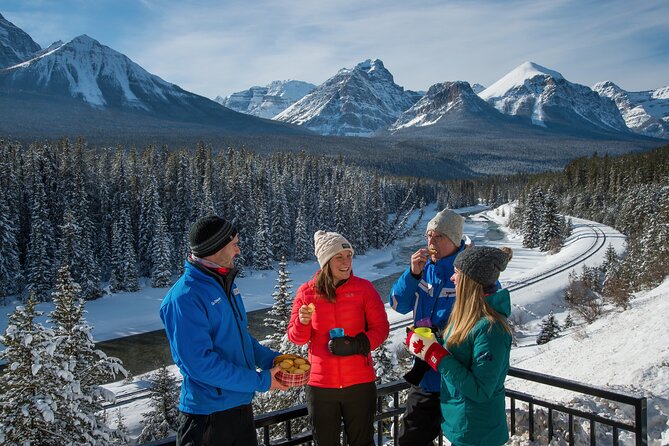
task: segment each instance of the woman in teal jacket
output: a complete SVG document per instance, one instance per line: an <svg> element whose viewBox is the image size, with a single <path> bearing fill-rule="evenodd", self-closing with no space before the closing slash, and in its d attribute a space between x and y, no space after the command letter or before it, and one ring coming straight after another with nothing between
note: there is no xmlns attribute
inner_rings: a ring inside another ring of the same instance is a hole
<svg viewBox="0 0 669 446"><path fill-rule="evenodd" d="M406 343L411 353L424 360L441 375L441 408L443 417L442 430L449 441L455 446L492 446L505 444L509 437L505 407L505 393L504 382L508 371L511 342L511 331L506 319L510 314L510 298L508 290L495 291L495 283L513 254L509 248L474 247L460 253L454 262L455 270L452 280L456 285L456 301L446 329L445 346L440 345L435 338L424 333L409 332Z"/></svg>

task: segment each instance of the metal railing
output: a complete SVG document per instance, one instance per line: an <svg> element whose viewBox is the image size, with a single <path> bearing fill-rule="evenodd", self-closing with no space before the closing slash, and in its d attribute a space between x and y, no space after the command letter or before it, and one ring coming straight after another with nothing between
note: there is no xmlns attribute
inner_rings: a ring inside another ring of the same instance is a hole
<svg viewBox="0 0 669 446"><path fill-rule="evenodd" d="M608 418L594 411L583 410L544 400L531 395L514 390L506 389L506 395L510 402L510 432L513 436L517 432L516 419L516 401L522 401L528 404L528 424L527 429L530 442L536 439L535 412L537 407L547 408L547 436L550 440L554 435L554 421L557 413L565 413L568 418L568 441L570 446L575 444L574 426L577 418L589 420L590 444L596 445L597 439L595 434L597 424L611 427L613 446L618 445L620 431L628 431L634 434L636 446L647 446L647 405L645 397L637 397L543 374L511 367L507 376L530 381L624 404L634 407L635 418L633 423ZM262 431L262 446L273 446L314 445L312 431L293 432L293 420L307 416L307 407L303 404L297 406L256 416L255 421L257 430ZM402 380L380 385L377 392L376 441L378 446L389 440L396 444L400 416L404 413L403 403L400 399L400 392L409 388L409 384ZM175 437L144 444L144 446L175 446ZM271 438L270 428L281 425L282 438ZM443 446L443 439L441 435L438 440L439 446ZM389 396L392 403L385 404ZM389 421L393 421L390 426L385 426ZM344 445L346 441L344 432Z"/></svg>
<svg viewBox="0 0 669 446"><path fill-rule="evenodd" d="M529 420L528 433L530 442L535 440L535 406L547 408L547 436L550 440L554 435L554 421L556 417L555 412L567 414L568 418L568 441L570 446L575 444L575 418L589 420L589 429L590 445L597 445L596 428L598 423L611 428L612 442L614 446L619 445L619 435L621 430L634 433L636 446L647 446L647 401L645 397L638 397L593 386L586 385L573 381L535 372L519 369L511 367L508 376L539 383L632 406L635 414L633 423L607 418L596 412L573 408L537 398L531 395L513 390L507 389L505 394L510 400L510 431L512 435L516 433L516 417L515 404L517 400L528 402L528 412Z"/></svg>

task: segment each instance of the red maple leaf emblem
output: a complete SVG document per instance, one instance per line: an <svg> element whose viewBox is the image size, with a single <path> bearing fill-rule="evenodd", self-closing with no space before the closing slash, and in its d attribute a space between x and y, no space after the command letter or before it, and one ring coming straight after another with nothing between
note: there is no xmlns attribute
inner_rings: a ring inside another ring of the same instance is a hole
<svg viewBox="0 0 669 446"><path fill-rule="evenodd" d="M425 345L422 340L423 339L418 339L418 340L413 342L413 349L415 354L419 354L423 349Z"/></svg>

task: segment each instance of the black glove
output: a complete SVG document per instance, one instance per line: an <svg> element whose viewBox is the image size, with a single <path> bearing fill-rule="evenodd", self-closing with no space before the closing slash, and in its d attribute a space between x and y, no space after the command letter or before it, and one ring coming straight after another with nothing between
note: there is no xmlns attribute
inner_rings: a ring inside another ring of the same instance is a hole
<svg viewBox="0 0 669 446"><path fill-rule="evenodd" d="M406 373L403 377L408 383L416 386L420 386L419 385L426 372L431 369L430 365L426 362L416 357L414 363L410 371Z"/></svg>
<svg viewBox="0 0 669 446"><path fill-rule="evenodd" d="M358 354L364 355L365 356L369 354L370 350L370 341L364 333L360 333L354 337L349 336L345 336L333 339L328 342L328 348L334 355L343 356L348 356Z"/></svg>

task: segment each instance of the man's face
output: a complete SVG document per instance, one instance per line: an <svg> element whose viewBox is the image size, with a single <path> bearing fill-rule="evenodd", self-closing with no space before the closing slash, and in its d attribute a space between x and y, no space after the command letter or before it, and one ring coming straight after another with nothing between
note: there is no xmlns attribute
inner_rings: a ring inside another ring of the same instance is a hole
<svg viewBox="0 0 669 446"><path fill-rule="evenodd" d="M239 239L237 235L229 243L220 250L214 254L206 258L222 267L229 268L234 268L234 257L240 254Z"/></svg>
<svg viewBox="0 0 669 446"><path fill-rule="evenodd" d="M435 262L440 259L451 255L457 251L458 247L445 235L433 230L429 230L426 234L426 239L428 243L428 247L432 261Z"/></svg>

